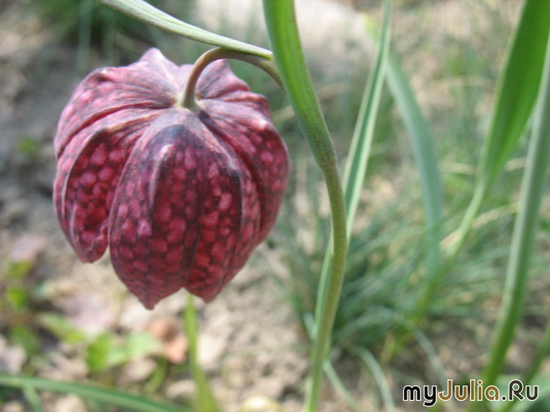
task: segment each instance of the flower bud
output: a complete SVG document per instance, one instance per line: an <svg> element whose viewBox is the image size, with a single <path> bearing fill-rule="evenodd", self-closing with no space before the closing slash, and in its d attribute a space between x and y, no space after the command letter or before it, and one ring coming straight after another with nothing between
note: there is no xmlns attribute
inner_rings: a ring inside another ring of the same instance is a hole
<svg viewBox="0 0 550 412"><path fill-rule="evenodd" d="M264 240L273 226L286 188L289 170L288 150L270 120L270 112L265 98L250 91L246 83L236 77L224 61L215 61L203 71L196 86L197 109L192 111L182 106L181 101L192 65L176 66L155 49L151 49L137 62L126 67L97 69L79 84L61 117L54 143L57 156L57 172L54 184L54 202L61 228L80 259L85 262L92 262L100 258L109 246L112 264L119 278L149 310L160 300L182 288L210 302L245 264L255 247Z"/></svg>

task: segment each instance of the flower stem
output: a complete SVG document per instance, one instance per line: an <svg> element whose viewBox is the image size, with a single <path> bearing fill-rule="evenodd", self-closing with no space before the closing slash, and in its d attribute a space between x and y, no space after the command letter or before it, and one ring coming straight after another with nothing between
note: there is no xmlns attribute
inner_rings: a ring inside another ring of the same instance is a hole
<svg viewBox="0 0 550 412"><path fill-rule="evenodd" d="M243 61L254 65L260 68L270 75L278 84L282 86L282 82L276 66L273 60L260 56L222 48L215 48L206 52L198 58L191 70L181 102L176 103L177 106L184 107L195 111L197 107L195 96L195 91L198 80L201 74L206 67L213 62L220 59L234 59Z"/></svg>
<svg viewBox="0 0 550 412"><path fill-rule="evenodd" d="M331 333L343 283L347 246L345 201L336 157L330 135L316 97L305 61L297 27L293 0L264 0L263 5L267 27L277 65L285 88L310 146L315 159L322 171L326 182L332 213L333 235L333 259L331 271L328 281L328 292L323 306L319 312L320 316L316 317L316 328L312 351L312 368L304 412L313 412L317 409L324 362L330 349Z"/></svg>
<svg viewBox="0 0 550 412"><path fill-rule="evenodd" d="M197 394L197 402L196 406L197 412L220 412L221 409L216 399L205 375L199 364L198 355L198 331L197 318L193 295L189 294L188 297L184 320L184 324L189 346L188 350L192 373L196 388Z"/></svg>

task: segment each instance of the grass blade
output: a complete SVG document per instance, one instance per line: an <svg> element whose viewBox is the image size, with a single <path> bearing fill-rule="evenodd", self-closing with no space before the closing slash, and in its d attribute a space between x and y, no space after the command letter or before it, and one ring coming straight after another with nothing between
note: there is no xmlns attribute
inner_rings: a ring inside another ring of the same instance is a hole
<svg viewBox="0 0 550 412"><path fill-rule="evenodd" d="M387 79L390 90L397 105L410 138L415 161L419 174L424 215L424 225L426 229L426 247L427 251L426 274L426 280L423 292L413 312L411 322L416 325L422 318L440 279L441 274L440 257L441 226L443 218L443 196L438 162L433 142L434 140L429 126L415 97L409 82L402 69L396 57L390 53L388 60ZM400 337L391 352L397 351L405 337ZM367 27L372 36L376 37L371 24L367 21Z"/></svg>
<svg viewBox="0 0 550 412"><path fill-rule="evenodd" d="M340 379L331 362L327 360L324 365L324 371L331 384L335 389L341 397L353 411L358 412L366 412L357 402L349 392L346 388L344 384Z"/></svg>
<svg viewBox="0 0 550 412"><path fill-rule="evenodd" d="M390 23L391 11L389 1L384 2L385 10L380 37L377 46L378 50L374 65L368 79L353 135L344 176L344 185L346 204L346 211L348 226L348 239L350 235L364 182L374 134L374 128L379 107L382 89L385 77L389 52L390 36Z"/></svg>
<svg viewBox="0 0 550 412"><path fill-rule="evenodd" d="M505 363L507 352L513 340L516 328L521 316L528 280L529 265L538 226L540 204L544 190L549 163L550 143L550 43L548 43L544 73L544 78L539 102L535 114L534 120L533 133L529 146L519 201L519 211L515 221L509 260L501 305L490 352L489 361L484 369L482 376L484 384L494 384ZM480 410L484 406L479 403L472 403L472 410Z"/></svg>
<svg viewBox="0 0 550 412"><path fill-rule="evenodd" d="M409 82L402 70L395 55L390 55L389 60L387 78L389 87L402 116L405 126L409 133L415 162L419 172L420 183L422 191L422 199L425 218L425 225L431 235L431 260L436 262L439 251L439 228L443 214L443 197L440 178L440 171L433 142L434 140L429 126L417 102Z"/></svg>
<svg viewBox="0 0 550 412"><path fill-rule="evenodd" d="M445 369L442 364L435 348L428 338L423 332L419 331L415 331L414 335L418 343L425 353L439 381L440 388L445 388L447 379L446 376ZM454 410L451 406L449 409ZM453 405L451 403L449 406Z"/></svg>
<svg viewBox="0 0 550 412"><path fill-rule="evenodd" d="M27 385L26 385L22 387L22 391L27 401L31 406L34 411L35 412L44 412L44 409L43 409L41 400L35 388L31 386Z"/></svg>
<svg viewBox="0 0 550 412"><path fill-rule="evenodd" d="M385 406L385 409L389 412L394 412L396 409L389 385L388 385L382 369L380 365L372 354L372 353L363 348L355 347L353 349L353 353L360 357L365 363L369 369L377 384Z"/></svg>
<svg viewBox="0 0 550 412"><path fill-rule="evenodd" d="M393 96L400 111L410 137L415 161L419 174L424 215L424 224L426 228L426 246L427 252L426 273L424 289L413 313L411 321L414 326L423 318L425 312L442 274L440 266L440 256L441 226L443 215L443 198L438 161L433 143L433 137L431 131L414 95L411 87L397 60L394 56L390 56L388 71L388 83Z"/></svg>
<svg viewBox="0 0 550 412"><path fill-rule="evenodd" d="M151 399L133 395L117 390L97 387L88 385L56 381L46 379L13 375L0 374L0 386L4 386L23 389L30 388L37 390L65 393L71 393L81 397L131 410L143 412L193 412L189 409L165 402L157 401Z"/></svg>

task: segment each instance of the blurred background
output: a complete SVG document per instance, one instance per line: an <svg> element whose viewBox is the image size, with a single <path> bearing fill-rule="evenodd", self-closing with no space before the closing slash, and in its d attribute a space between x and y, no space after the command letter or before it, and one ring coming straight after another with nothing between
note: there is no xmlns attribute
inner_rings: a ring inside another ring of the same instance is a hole
<svg viewBox="0 0 550 412"><path fill-rule="evenodd" d="M176 64L191 63L209 47L140 24L92 0L1 0L0 5L0 309L0 371L80 382L91 382L187 404L194 392L187 357L187 343L180 320L185 301L184 291L165 300L152 312L143 309L118 281L106 256L92 265L79 263L58 227L51 200L56 161L52 142L59 116L78 82L93 68L133 63L149 47L157 47ZM419 184L409 138L388 89L384 89L367 176L351 244L345 285L334 331L333 362L343 384L364 411L424 409L418 404L400 402L404 384L439 384L449 378L460 384L478 376L484 362L502 288L525 153L523 145L491 190L473 233L457 262L446 274L417 333L395 354L392 345L417 300L426 259ZM330 231L329 206L320 171L313 161L285 95L264 72L240 62L230 62L235 73L248 82L252 90L268 96L274 122L289 147L293 168L290 185L276 228L239 275L212 304L199 304L201 362L225 411L253 410L243 406L253 396L266 396L280 403L286 411L300 411L308 365L308 326L313 315L317 281ZM495 84L507 42L520 13L520 0L395 0L392 27L392 46L431 126L442 173L446 219L443 230L450 235L460 221L469 202L481 142L488 125ZM297 0L299 23L310 70L343 167L374 51L361 16L365 13L378 22L381 12L379 0ZM151 3L188 23L268 48L260 0L156 0ZM508 360L507 374L520 373L529 365L535 343L548 323L549 286L550 200L545 197L523 321ZM114 411L118 409L87 402L75 396L41 392L45 412ZM18 412L33 410L19 391L0 387L0 412ZM328 382L323 389L323 411L355 411ZM354 347L364 348L374 357L358 360Z"/></svg>

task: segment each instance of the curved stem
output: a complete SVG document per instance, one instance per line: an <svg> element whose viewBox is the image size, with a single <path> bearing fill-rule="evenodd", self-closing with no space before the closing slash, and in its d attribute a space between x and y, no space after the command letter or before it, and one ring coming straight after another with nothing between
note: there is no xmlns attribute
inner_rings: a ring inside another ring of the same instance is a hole
<svg viewBox="0 0 550 412"><path fill-rule="evenodd" d="M343 283L347 245L345 204L343 191L335 153L326 124L317 100L304 57L297 26L293 0L263 0L265 17L274 55L286 90L310 146L315 159L322 171L326 182L332 213L333 235L333 259L327 295L323 305L316 320L316 328L311 357L313 364L304 411L313 412L317 407L324 362L330 349L331 333Z"/></svg>
<svg viewBox="0 0 550 412"><path fill-rule="evenodd" d="M213 62L220 59L234 59L243 61L254 65L262 69L267 73L282 87L282 82L275 63L271 60L264 57L223 48L215 48L206 52L198 58L191 70L181 102L176 104L194 111L198 107L196 106L195 93L196 85L201 74L206 67Z"/></svg>

